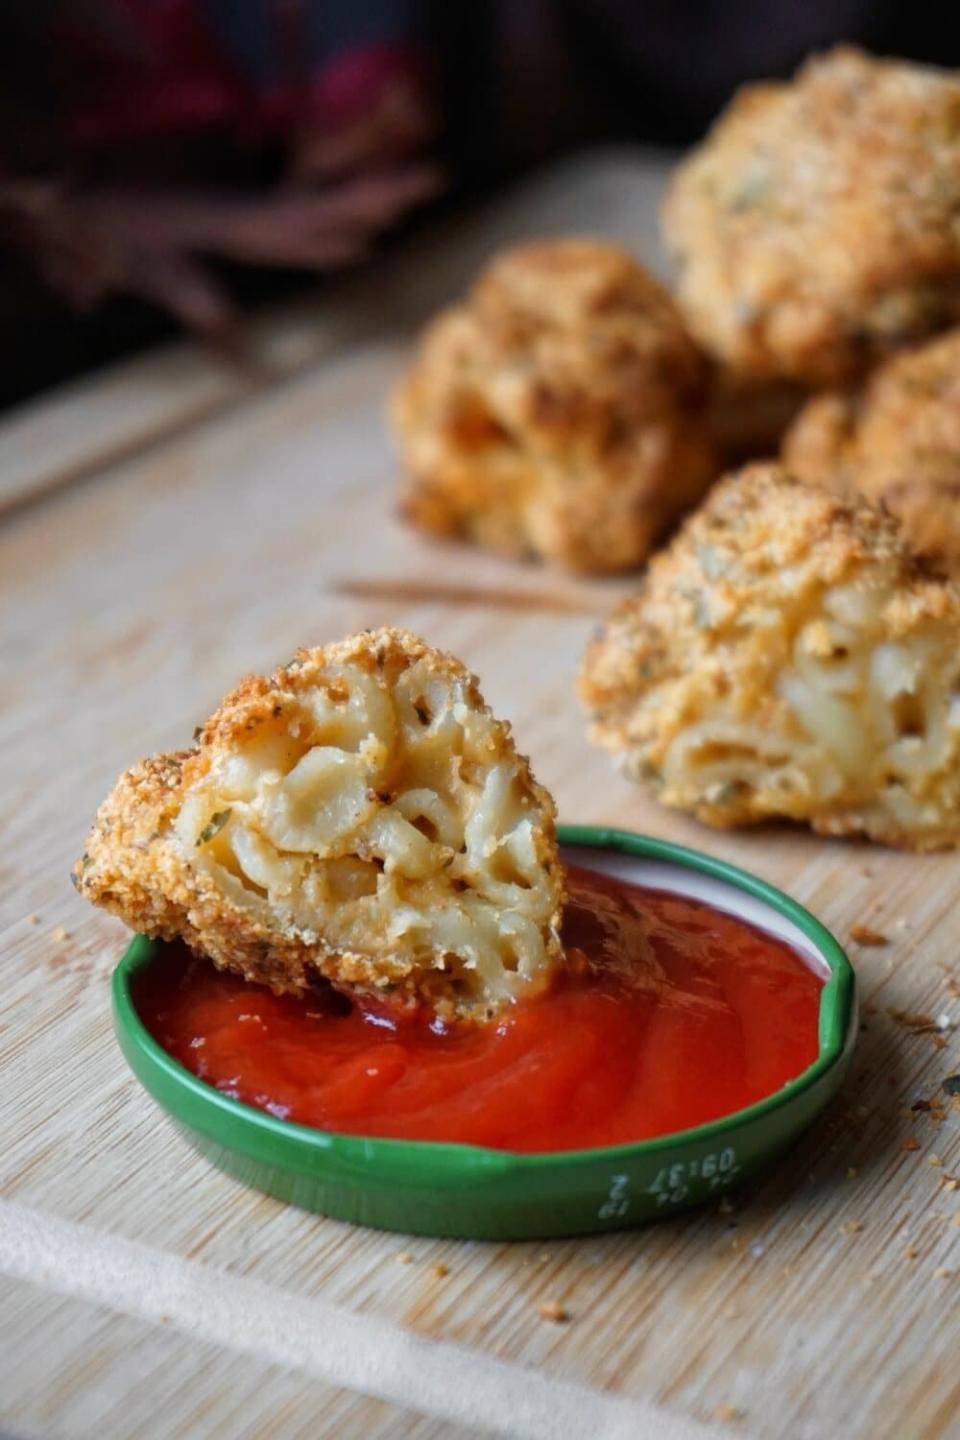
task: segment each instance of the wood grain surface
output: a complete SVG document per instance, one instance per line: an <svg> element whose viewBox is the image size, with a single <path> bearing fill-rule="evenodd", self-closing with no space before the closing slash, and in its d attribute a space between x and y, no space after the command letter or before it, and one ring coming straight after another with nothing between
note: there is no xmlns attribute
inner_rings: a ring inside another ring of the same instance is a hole
<svg viewBox="0 0 960 1440"><path fill-rule="evenodd" d="M0 458L18 498L0 525L0 774L0 926L5 990L0 1024L0 1427L19 1437L411 1437L686 1437L724 1435L936 1440L960 1435L960 1113L921 1108L960 1065L959 857L910 857L783 828L726 836L660 810L587 746L571 679L590 629L630 582L577 582L417 537L394 518L395 468L381 418L386 390L401 368L413 324L451 295L485 252L514 235L566 229L614 233L651 255L652 207L663 173L648 157L606 153L570 164L399 256L341 298L333 329L314 304L276 318L302 347L269 381L229 377L213 402L194 393L211 360L180 347L181 394L169 352L133 366L147 421L134 424L117 371L0 426ZM851 948L867 1006L850 1084L830 1112L774 1172L723 1207L622 1235L539 1245L436 1242L360 1230L281 1206L214 1172L187 1148L127 1071L111 1035L107 981L127 938L118 923L84 908L67 881L93 811L119 769L144 753L182 743L242 671L271 666L297 646L384 622L402 623L456 652L474 668L569 821L616 823L695 845L752 869L795 895L846 940L857 923L884 933L887 945ZM555 1299L570 1312L566 1325L541 1320L538 1307ZM150 410L151 373L167 373L170 387ZM944 1028L905 1025L903 1014L938 1016Z"/></svg>

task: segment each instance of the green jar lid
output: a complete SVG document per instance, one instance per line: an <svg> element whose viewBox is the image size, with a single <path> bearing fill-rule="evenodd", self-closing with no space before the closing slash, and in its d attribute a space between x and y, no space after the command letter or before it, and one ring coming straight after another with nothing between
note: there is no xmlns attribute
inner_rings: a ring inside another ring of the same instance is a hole
<svg viewBox="0 0 960 1440"><path fill-rule="evenodd" d="M559 832L566 859L648 884L699 896L787 940L826 976L820 1002L818 1058L804 1072L762 1101L705 1125L633 1144L553 1153L516 1153L461 1144L374 1138L326 1132L286 1121L226 1096L187 1071L156 1042L138 1017L131 993L133 979L161 953L164 943L135 936L113 974L114 1027L122 1050L135 1075L193 1145L215 1165L250 1186L300 1207L342 1220L413 1234L481 1239L545 1238L626 1228L714 1200L780 1155L836 1094L848 1066L856 1032L855 979L849 961L835 938L797 902L749 873L697 851L616 829L562 825Z"/></svg>

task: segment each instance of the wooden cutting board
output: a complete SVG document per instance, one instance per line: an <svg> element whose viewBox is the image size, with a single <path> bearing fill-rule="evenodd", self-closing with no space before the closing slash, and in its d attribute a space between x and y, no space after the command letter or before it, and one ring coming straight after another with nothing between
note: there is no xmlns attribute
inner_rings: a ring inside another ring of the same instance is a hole
<svg viewBox="0 0 960 1440"><path fill-rule="evenodd" d="M0 1424L16 1436L89 1437L541 1437L947 1437L960 1433L960 1114L923 1108L960 1064L957 856L910 857L783 828L729 837L660 810L586 745L572 677L590 630L630 582L579 582L418 538L393 516L395 470L381 416L417 320L453 295L486 252L518 235L587 229L627 239L656 263L653 210L664 167L646 154L604 151L564 165L486 210L426 237L359 281L256 322L252 371L231 372L185 345L135 360L36 404L0 425L2 671L0 675L0 928L5 992L0 1021ZM107 981L127 938L118 923L84 908L67 881L93 810L120 768L146 752L181 744L241 672L271 666L295 648L380 622L407 625L466 659L571 821L616 823L692 844L754 870L811 906L845 941L857 923L890 937L884 946L851 946L867 1005L851 1082L830 1113L775 1172L724 1207L624 1235L543 1245L434 1242L360 1230L283 1207L210 1170L176 1135L127 1071L111 1035ZM566 1325L539 1318L549 1300L570 1312ZM904 1014L938 1016L943 1029L905 1025Z"/></svg>

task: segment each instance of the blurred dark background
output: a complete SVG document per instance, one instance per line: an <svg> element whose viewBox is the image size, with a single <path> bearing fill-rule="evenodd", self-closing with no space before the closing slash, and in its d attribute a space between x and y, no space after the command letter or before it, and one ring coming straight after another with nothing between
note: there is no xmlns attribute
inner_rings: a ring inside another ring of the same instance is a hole
<svg viewBox="0 0 960 1440"><path fill-rule="evenodd" d="M845 40L875 51L945 65L960 64L960 8L903 0L481 0L31 0L30 5L7 0L0 15L0 319L5 342L0 404L9 405L57 382L187 327L228 349L243 309L370 262L394 236L496 188L550 158L594 143L636 141L681 147L698 138L735 88L749 78L789 75L809 52Z"/></svg>

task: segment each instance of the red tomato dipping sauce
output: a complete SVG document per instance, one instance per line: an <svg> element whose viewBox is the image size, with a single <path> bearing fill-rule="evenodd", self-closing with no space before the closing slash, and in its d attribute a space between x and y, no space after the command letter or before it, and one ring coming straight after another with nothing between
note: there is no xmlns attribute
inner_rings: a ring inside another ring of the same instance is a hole
<svg viewBox="0 0 960 1440"><path fill-rule="evenodd" d="M278 996L223 972L181 947L170 947L140 975L134 994L137 1008L150 1033L179 1063L222 1092L285 1119L326 1130L414 1140L453 1141L519 1151L553 1151L628 1143L685 1129L736 1111L776 1091L817 1059L821 977L786 943L699 900L635 885L582 869L570 868L563 934L570 964L547 993L521 1002L486 1026L444 1025L429 1013L398 1016L375 1002L352 1003L326 989L305 997Z"/></svg>

